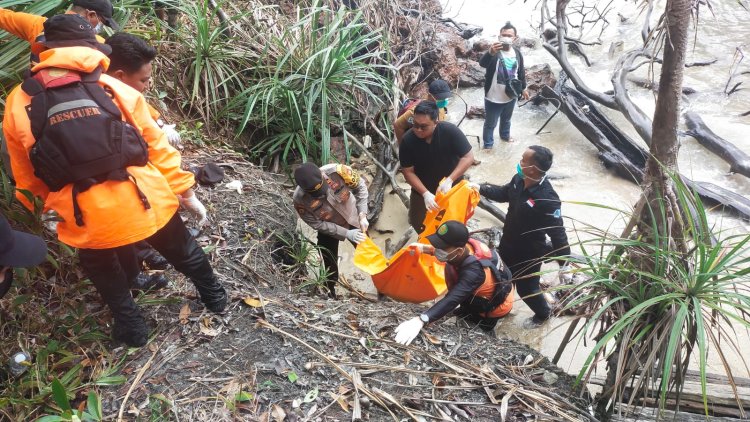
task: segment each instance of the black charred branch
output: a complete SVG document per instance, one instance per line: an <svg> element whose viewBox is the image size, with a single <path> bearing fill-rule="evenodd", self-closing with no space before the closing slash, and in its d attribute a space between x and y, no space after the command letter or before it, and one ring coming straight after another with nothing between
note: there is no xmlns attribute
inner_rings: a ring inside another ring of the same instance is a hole
<svg viewBox="0 0 750 422"><path fill-rule="evenodd" d="M738 173L750 178L750 156L733 144L715 134L704 122L698 114L692 112L688 112L684 114L685 121L688 128L687 134L693 137L703 146L730 164L729 172Z"/></svg>
<svg viewBox="0 0 750 422"><path fill-rule="evenodd" d="M560 80L554 90L545 86L541 92L546 96L558 99L561 103L560 109L580 132L599 150L599 157L607 168L612 170L619 176L637 183L642 182L648 153L620 130L604 115L598 110L588 97L577 90L563 85L565 77L561 73Z"/></svg>
<svg viewBox="0 0 750 422"><path fill-rule="evenodd" d="M607 168L619 176L635 183L640 183L644 177L648 151L643 148L622 132L605 116L599 111L593 101L576 89L563 85L565 81L565 76L561 75L557 86L553 89L545 86L542 91L545 96L556 98L560 100L562 104L560 109L580 132L599 150L599 157ZM704 182L695 182L681 175L681 179L688 187L696 192L705 203L733 212L746 219L750 219L750 199L713 184Z"/></svg>

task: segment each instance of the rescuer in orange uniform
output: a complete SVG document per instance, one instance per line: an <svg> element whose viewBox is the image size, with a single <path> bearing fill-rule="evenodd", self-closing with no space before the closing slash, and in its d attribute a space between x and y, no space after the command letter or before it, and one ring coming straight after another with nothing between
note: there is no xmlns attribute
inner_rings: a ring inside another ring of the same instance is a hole
<svg viewBox="0 0 750 422"><path fill-rule="evenodd" d="M63 220L56 226L59 240L79 250L79 262L112 312L114 318L113 337L132 346L143 346L148 340L148 328L129 291L128 281L139 271L132 244L145 239L155 248L179 271L188 276L195 285L205 306L212 312L223 312L227 303L227 294L217 279L204 252L187 230L176 209L181 205L205 222L206 210L193 191L194 175L181 169L181 155L169 143L150 115L144 97L137 91L116 79L101 73L97 83L111 98L127 127L133 126L145 144L147 156L146 165L124 168L129 177L125 180L104 179L75 194L73 182L54 192L36 174L29 154L37 141L32 132L30 116L33 112L30 95L19 85L8 95L3 124L12 166L18 189L17 199L32 210L34 205L19 191L26 190L42 200L45 210L54 210ZM44 23L45 42L34 46L39 53L40 63L32 68L32 73L54 77L73 73L87 75L107 69L109 47L97 42L92 27L77 14L53 16Z"/></svg>
<svg viewBox="0 0 750 422"><path fill-rule="evenodd" d="M498 320L508 314L512 309L514 298L514 289L510 279L510 273L505 267L496 252L480 241L470 238L468 230L460 221L450 220L440 225L435 233L426 238L432 245L414 244L420 252L433 254L440 261L445 263L445 277L448 290L445 296L424 313L400 324L395 330L397 343L408 345L415 339L425 324L438 320L455 309L457 317L464 318L466 322L477 325L485 331L493 330Z"/></svg>

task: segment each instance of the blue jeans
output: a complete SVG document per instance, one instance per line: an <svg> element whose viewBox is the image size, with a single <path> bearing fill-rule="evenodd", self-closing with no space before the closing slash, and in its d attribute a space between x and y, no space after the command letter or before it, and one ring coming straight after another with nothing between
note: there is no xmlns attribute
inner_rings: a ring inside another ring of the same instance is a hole
<svg viewBox="0 0 750 422"><path fill-rule="evenodd" d="M485 148L492 147L494 143L493 134L494 129L498 124L499 119L499 133L501 140L508 141L510 138L511 119L517 100L515 99L507 103L501 104L491 102L485 99L484 103L486 116L483 127L483 142Z"/></svg>

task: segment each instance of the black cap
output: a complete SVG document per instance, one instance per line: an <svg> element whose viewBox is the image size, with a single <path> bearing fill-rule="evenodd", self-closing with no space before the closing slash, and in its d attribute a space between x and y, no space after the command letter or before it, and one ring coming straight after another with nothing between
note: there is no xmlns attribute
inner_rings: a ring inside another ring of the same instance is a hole
<svg viewBox="0 0 750 422"><path fill-rule="evenodd" d="M218 165L214 163L207 163L203 166L190 169L195 175L196 179L199 184L207 186L212 186L223 181L225 172L223 168Z"/></svg>
<svg viewBox="0 0 750 422"><path fill-rule="evenodd" d="M116 31L119 31L119 26L113 18L113 6L110 0L74 0L72 5L94 11L101 17L104 24Z"/></svg>
<svg viewBox="0 0 750 422"><path fill-rule="evenodd" d="M73 47L78 46L89 47L97 49L107 55L111 53L111 47L106 44L99 43L91 26L88 21L79 15L75 14L59 14L51 17L44 22L44 40L33 44L31 49L36 55L47 49L62 47Z"/></svg>
<svg viewBox="0 0 750 422"><path fill-rule="evenodd" d="M28 267L37 265L44 261L47 253L47 248L45 242L41 237L13 230L4 216L0 215L0 267Z"/></svg>
<svg viewBox="0 0 750 422"><path fill-rule="evenodd" d="M440 225L434 234L427 236L427 240L437 249L445 249L449 247L461 247L465 246L469 238L469 234L468 230L464 224L458 221L450 220Z"/></svg>
<svg viewBox="0 0 750 422"><path fill-rule="evenodd" d="M445 80L437 79L429 84L429 91L432 96L437 100L443 100L452 97L452 93L449 84Z"/></svg>
<svg viewBox="0 0 750 422"><path fill-rule="evenodd" d="M294 176L297 184L304 191L314 196L321 196L326 193L328 185L323 180L322 174L318 166L313 163L308 162L303 164L295 170Z"/></svg>

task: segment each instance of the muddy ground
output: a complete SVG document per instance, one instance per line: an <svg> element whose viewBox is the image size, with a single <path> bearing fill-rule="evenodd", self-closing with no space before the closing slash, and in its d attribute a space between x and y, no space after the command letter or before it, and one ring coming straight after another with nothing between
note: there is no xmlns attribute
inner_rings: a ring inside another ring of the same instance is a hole
<svg viewBox="0 0 750 422"><path fill-rule="evenodd" d="M279 247L275 237L295 232L296 217L290 203L291 186L285 176L267 174L228 151L185 156L188 163L218 162L226 171L224 183L237 179L243 183L242 194L221 185L197 191L212 215L212 224L198 236L233 299L224 316L208 314L196 299L194 288L171 269L167 271L173 282L169 289L140 297L141 305L155 331L150 345L131 352L123 371L129 380L125 385L102 390L104 414L115 419L120 413L127 420L355 420L429 420L501 420L518 421L531 420L588 419L581 413L588 405L572 388L573 379L529 347L457 326L453 317L432 325L408 348L391 342L396 324L418 313L419 306L386 301L374 303L351 294L332 301L306 283L311 279L299 265L296 271L272 258L272 251ZM158 299L170 298L169 304L148 305Z"/></svg>

